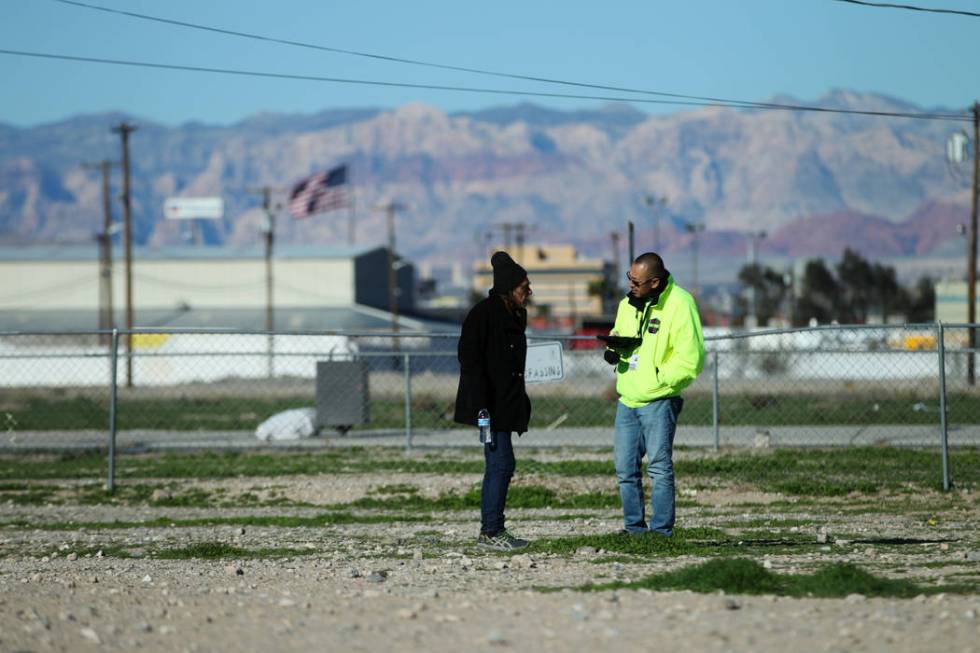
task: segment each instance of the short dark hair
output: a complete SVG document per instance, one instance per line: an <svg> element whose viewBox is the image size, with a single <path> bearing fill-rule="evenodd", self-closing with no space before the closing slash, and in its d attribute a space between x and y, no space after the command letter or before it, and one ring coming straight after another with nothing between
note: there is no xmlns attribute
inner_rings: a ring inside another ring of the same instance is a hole
<svg viewBox="0 0 980 653"><path fill-rule="evenodd" d="M658 254L651 252L647 252L637 256L632 263L646 267L653 277L663 279L666 275L666 269L662 259Z"/></svg>

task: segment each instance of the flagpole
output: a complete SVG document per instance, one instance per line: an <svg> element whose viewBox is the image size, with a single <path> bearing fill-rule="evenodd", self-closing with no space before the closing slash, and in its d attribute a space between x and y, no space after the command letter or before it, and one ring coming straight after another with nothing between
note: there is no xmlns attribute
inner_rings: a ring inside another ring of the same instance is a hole
<svg viewBox="0 0 980 653"><path fill-rule="evenodd" d="M355 208L356 200L356 195L354 190L353 177L352 172L354 167L346 163L347 167L347 183L349 188L350 200L348 206L349 210L348 221L348 244L352 247L355 243L355 224L356 212Z"/></svg>

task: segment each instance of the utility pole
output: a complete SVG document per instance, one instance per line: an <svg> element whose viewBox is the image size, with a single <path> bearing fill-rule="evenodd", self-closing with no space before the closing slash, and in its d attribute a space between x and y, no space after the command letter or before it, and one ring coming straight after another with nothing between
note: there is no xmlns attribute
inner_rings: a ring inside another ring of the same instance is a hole
<svg viewBox="0 0 980 653"><path fill-rule="evenodd" d="M750 263L754 268L758 269L758 251L760 242L767 237L766 231L761 230L756 232L752 232L747 235L750 240L750 250L751 254ZM752 314L754 324L751 326L757 326L759 321L758 318L758 294L754 285L750 286Z"/></svg>
<svg viewBox="0 0 980 653"><path fill-rule="evenodd" d="M283 189L266 186L249 190L248 192L261 195L263 199L262 205L265 216L265 223L263 227L265 246L264 259L265 263L266 289L266 304L265 327L267 334L267 378L274 378L274 337L273 333L275 329L274 312L274 288L273 265L273 253L275 237L275 212L280 207L272 205L272 193Z"/></svg>
<svg viewBox="0 0 980 653"><path fill-rule="evenodd" d="M705 224L701 223L685 223L685 230L692 234L693 239L692 243L693 259L693 292L696 300L699 299L700 293L698 273L699 241L699 233L705 230Z"/></svg>
<svg viewBox="0 0 980 653"><path fill-rule="evenodd" d="M978 195L980 195L980 142L980 103L976 102L972 105L973 125L973 138L972 143L973 165L973 181L971 199L971 217L969 235L969 250L967 266L968 306L968 323L972 326L976 321L976 273L977 265ZM976 332L974 328L970 328L968 334L969 352L968 357L967 376L968 384L972 386L975 382L975 362Z"/></svg>
<svg viewBox="0 0 980 653"><path fill-rule="evenodd" d="M395 254L396 239L395 232L395 212L405 210L409 207L402 203L392 200L374 206L376 210L385 211L387 216L388 248L388 287L389 309L391 317L391 326L394 333L399 332L398 315L398 306L399 290L397 286L397 280ZM394 348L397 352L399 346L399 342L396 337L393 343Z"/></svg>
<svg viewBox="0 0 980 653"><path fill-rule="evenodd" d="M83 163L82 167L86 169L98 169L101 173L103 212L103 222L102 231L95 234L95 238L99 246L100 264L100 278L99 293L100 299L99 330L111 331L114 327L114 316L112 286L112 238L113 230L111 208L110 185L110 169L113 163L106 159L98 162ZM102 341L107 344L111 341L111 335L103 334Z"/></svg>
<svg viewBox="0 0 980 653"><path fill-rule="evenodd" d="M658 209L666 206L668 200L666 196L657 197L654 195L645 195L645 204L650 207L653 215L654 229L654 238L653 251L659 254L661 245L659 223L659 213Z"/></svg>
<svg viewBox="0 0 980 653"><path fill-rule="evenodd" d="M511 234L513 233L517 248L516 255L519 263L523 264L523 250L527 233L533 230L533 226L523 222L510 223L509 221L491 226L490 235L499 230L503 235L503 250L509 253L512 242Z"/></svg>
<svg viewBox="0 0 980 653"><path fill-rule="evenodd" d="M608 289L608 293L611 298L617 298L619 294L618 290L620 286L620 254L619 250L620 234L615 231L611 231L610 236L612 251L612 286ZM605 311L605 297L603 310Z"/></svg>
<svg viewBox="0 0 980 653"><path fill-rule="evenodd" d="M129 134L136 131L137 127L124 121L110 130L121 135L123 182L122 198L124 211L124 225L126 312L126 387L133 387L132 361L133 355L132 335L133 323L132 253L132 230L129 151Z"/></svg>
<svg viewBox="0 0 980 653"><path fill-rule="evenodd" d="M635 258L635 230L633 221L628 221L628 239L629 261L629 265L631 266Z"/></svg>

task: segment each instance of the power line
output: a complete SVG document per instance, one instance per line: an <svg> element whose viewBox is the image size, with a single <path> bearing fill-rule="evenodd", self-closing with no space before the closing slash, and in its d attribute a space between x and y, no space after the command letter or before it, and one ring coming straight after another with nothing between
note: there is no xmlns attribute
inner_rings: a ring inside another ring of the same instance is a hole
<svg viewBox="0 0 980 653"><path fill-rule="evenodd" d="M750 105L722 102L709 102L589 95L554 93L549 92L426 84L278 73L136 61L4 49L0 49L0 54L47 59L171 70L306 81L461 92L555 98L666 105L693 106L717 106L740 109L781 110L932 120L969 121L969 116L965 114L919 113L830 108L804 105L768 104Z"/></svg>
<svg viewBox="0 0 980 653"><path fill-rule="evenodd" d="M63 4L150 21L209 32L322 51L418 66L505 78L609 91L630 93L704 102L732 107L738 105L746 107L779 109L790 108L797 110L815 110L796 106L705 96L701 96L584 82L573 81L453 65L366 52L280 38L177 20L100 6L74 0L52 0ZM586 97L581 99L595 99Z"/></svg>
<svg viewBox="0 0 980 653"><path fill-rule="evenodd" d="M930 13L949 14L973 17L980 17L980 13L964 10L960 10L936 8L929 8L912 5L891 3L876 2L872 2L860 0L835 0L841 2L858 5L879 8L891 8ZM59 2L64 0L55 0Z"/></svg>
<svg viewBox="0 0 980 653"><path fill-rule="evenodd" d="M52 0L60 3L150 21L215 33L328 52L368 58L390 62L514 79L603 90L651 95L709 102L723 102L756 106L764 103L708 97L687 95L649 90L572 81L467 67L379 54L334 47L205 25L94 5L74 0Z"/></svg>

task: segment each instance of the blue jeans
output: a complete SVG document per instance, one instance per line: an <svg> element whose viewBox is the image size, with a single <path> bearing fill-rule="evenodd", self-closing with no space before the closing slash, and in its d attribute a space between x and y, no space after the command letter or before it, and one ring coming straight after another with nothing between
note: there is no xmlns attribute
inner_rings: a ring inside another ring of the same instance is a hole
<svg viewBox="0 0 980 653"><path fill-rule="evenodd" d="M510 432L494 432L492 444L484 444L485 466L481 496L481 533L495 535L504 529L505 518L504 511L508 490L516 465L512 444L512 436Z"/></svg>
<svg viewBox="0 0 980 653"><path fill-rule="evenodd" d="M648 458L647 471L652 481L650 531L670 536L675 522L675 490L672 457L672 447L678 417L683 406L681 397L667 397L638 408L630 408L619 402L617 406L614 439L614 459L624 517L624 526L627 531L637 533L647 531L641 462L645 454Z"/></svg>

